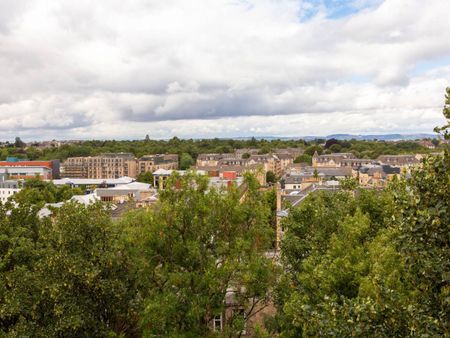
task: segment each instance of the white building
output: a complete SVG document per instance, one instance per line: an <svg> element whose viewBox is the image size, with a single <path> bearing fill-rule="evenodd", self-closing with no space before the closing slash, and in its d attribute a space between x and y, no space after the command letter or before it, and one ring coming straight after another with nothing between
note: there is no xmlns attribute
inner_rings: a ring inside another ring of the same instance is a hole
<svg viewBox="0 0 450 338"><path fill-rule="evenodd" d="M4 181L0 181L0 202L3 204L12 196L21 190L18 181L11 180L8 180Z"/></svg>
<svg viewBox="0 0 450 338"><path fill-rule="evenodd" d="M8 177L14 179L22 179L33 178L37 176L43 179L52 179L52 169L48 167L44 166L22 166L16 165L14 166L0 166L0 174Z"/></svg>

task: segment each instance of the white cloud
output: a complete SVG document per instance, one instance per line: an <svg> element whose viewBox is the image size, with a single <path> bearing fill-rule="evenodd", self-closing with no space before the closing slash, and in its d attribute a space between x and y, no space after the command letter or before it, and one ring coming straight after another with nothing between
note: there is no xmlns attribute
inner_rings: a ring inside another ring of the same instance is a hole
<svg viewBox="0 0 450 338"><path fill-rule="evenodd" d="M0 4L0 129L4 137L45 138L142 137L147 133L154 137L182 136L299 135L341 132L392 132L429 131L443 120L440 115L444 89L450 83L450 68L445 66L427 72L411 75L418 64L436 62L450 55L447 32L450 28L450 1L444 0L397 0L357 0L350 4L360 12L337 19L328 18L325 6L319 3L318 14L306 20L302 19L305 13L314 9L310 2L293 0L176 0L154 1L85 0L35 1L31 2L11 0Z"/></svg>

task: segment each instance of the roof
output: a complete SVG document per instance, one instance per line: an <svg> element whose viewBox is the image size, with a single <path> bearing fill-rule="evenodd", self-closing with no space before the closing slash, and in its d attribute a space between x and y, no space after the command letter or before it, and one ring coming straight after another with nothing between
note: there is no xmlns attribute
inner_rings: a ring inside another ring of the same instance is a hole
<svg viewBox="0 0 450 338"><path fill-rule="evenodd" d="M151 184L139 182L131 182L131 183L120 185L110 188L108 189L115 190L138 190L140 191L147 190L151 189Z"/></svg>
<svg viewBox="0 0 450 338"><path fill-rule="evenodd" d="M119 178L115 179L95 179L73 178L66 178L58 179L51 181L56 185L64 185L68 184L77 185L95 185L106 184L111 185L128 184L134 181L134 179L129 177L124 176L124 177Z"/></svg>
<svg viewBox="0 0 450 338"><path fill-rule="evenodd" d="M92 204L99 200L97 196L93 193L89 194L83 195L74 195L70 200L81 204L88 205Z"/></svg>
<svg viewBox="0 0 450 338"><path fill-rule="evenodd" d="M16 162L0 161L0 167L45 167L51 169L53 168L53 161L20 161Z"/></svg>
<svg viewBox="0 0 450 338"><path fill-rule="evenodd" d="M322 174L325 176L351 176L352 174L352 168L348 167L326 168L328 167L319 167L314 169L318 170L317 171L319 175Z"/></svg>
<svg viewBox="0 0 450 338"><path fill-rule="evenodd" d="M160 168L160 169L157 170L153 172L153 175L162 176L170 176L173 172L177 172L178 174L182 176L186 174L187 171L185 170L168 170ZM192 172L196 173L200 175L206 175L207 173L203 170L195 170Z"/></svg>

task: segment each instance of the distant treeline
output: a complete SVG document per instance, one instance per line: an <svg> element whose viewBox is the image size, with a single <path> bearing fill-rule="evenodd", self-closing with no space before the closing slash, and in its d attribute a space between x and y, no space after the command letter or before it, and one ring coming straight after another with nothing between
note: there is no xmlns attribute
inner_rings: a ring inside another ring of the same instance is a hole
<svg viewBox="0 0 450 338"><path fill-rule="evenodd" d="M414 141L401 141L397 142L377 141L318 139L312 141L296 140L258 140L254 138L246 140L220 139L180 139L176 137L169 140L130 140L120 141L112 140L102 141L98 140L86 141L74 144L65 144L58 147L41 148L34 146L27 146L21 141L5 145L0 151L0 161L12 156L33 160L56 159L64 160L69 157L84 156L91 156L111 152L129 152L138 157L148 154L162 153L187 154L195 159L200 153L232 153L235 149L250 148L259 148L261 153L268 153L278 148L303 148L307 154L312 155L316 149L319 153L326 152L351 152L361 158L374 158L384 154L423 153L430 152L430 149L424 147Z"/></svg>

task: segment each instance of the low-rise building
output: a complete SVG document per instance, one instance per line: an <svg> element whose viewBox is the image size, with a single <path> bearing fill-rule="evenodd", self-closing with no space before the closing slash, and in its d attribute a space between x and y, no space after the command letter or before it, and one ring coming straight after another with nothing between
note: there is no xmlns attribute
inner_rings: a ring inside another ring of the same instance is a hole
<svg viewBox="0 0 450 338"><path fill-rule="evenodd" d="M300 148L294 148L290 147L292 148L278 148L273 151L276 155L283 155L281 154L289 155L295 160L296 158L300 156L304 153L304 149Z"/></svg>
<svg viewBox="0 0 450 338"><path fill-rule="evenodd" d="M38 177L47 180L55 178L59 178L60 172L59 160L43 161L36 161L20 160L16 158L8 158L7 161L0 161L0 174L3 174L10 179L28 179Z"/></svg>
<svg viewBox="0 0 450 338"><path fill-rule="evenodd" d="M237 158L243 158L243 155L246 154L246 157L251 155L255 155L259 153L260 149L254 148L240 148L242 149L237 149L235 150L235 154Z"/></svg>
<svg viewBox="0 0 450 338"><path fill-rule="evenodd" d="M320 155L319 156L316 150L312 158L312 166L315 167L340 167L343 161L346 160L353 160L357 158L351 153L335 153Z"/></svg>
<svg viewBox="0 0 450 338"><path fill-rule="evenodd" d="M315 168L313 167L308 167L298 170L292 170L284 175L281 181L281 188L284 190L303 190L307 188L313 184L317 184L321 185L325 183L324 182L344 179L347 178L352 177L352 168L346 167L334 167L336 168L320 167Z"/></svg>
<svg viewBox="0 0 450 338"><path fill-rule="evenodd" d="M384 187L386 186L388 182L394 179L394 177L399 177L401 173L401 168L388 165L373 165L360 168L358 170L354 170L353 177L358 180L358 181L361 186Z"/></svg>
<svg viewBox="0 0 450 338"><path fill-rule="evenodd" d="M3 180L5 181L0 181L0 203L5 204L8 200L8 199L21 190L21 188L19 182L14 180Z"/></svg>
<svg viewBox="0 0 450 338"><path fill-rule="evenodd" d="M414 166L420 164L420 160L418 156L416 155L409 154L407 155L382 155L377 158L377 161L381 162L380 163L380 164L389 165L396 167L409 167Z"/></svg>
<svg viewBox="0 0 450 338"><path fill-rule="evenodd" d="M186 174L188 172L185 170L173 170L159 169L154 172L153 173L154 184L153 186L157 189L164 189L166 181L175 171L178 175L182 176ZM195 170L195 172L199 175L207 175L207 172L206 172L202 170Z"/></svg>
<svg viewBox="0 0 450 338"><path fill-rule="evenodd" d="M210 166L208 167L216 166L220 163L218 162L225 156L222 154L214 153L210 153L208 154L199 154L196 161L196 165L199 166Z"/></svg>
<svg viewBox="0 0 450 338"><path fill-rule="evenodd" d="M119 178L109 179L105 179L71 178L64 178L56 180L53 180L53 182L56 186L67 185L73 188L77 187L84 188L88 190L93 190L97 188L109 188L127 184L132 183L135 179L128 177L121 177Z"/></svg>
<svg viewBox="0 0 450 338"><path fill-rule="evenodd" d="M97 188L95 191L95 195L98 196L101 201L105 202L120 203L124 203L130 201L142 201L155 195L155 191L150 184L138 182L133 182L128 184L120 185L110 188Z"/></svg>

